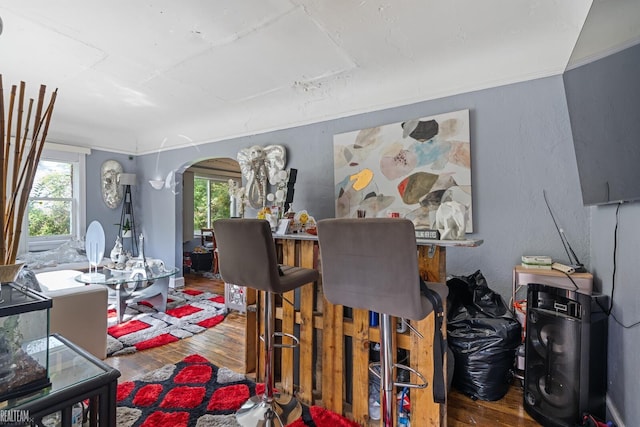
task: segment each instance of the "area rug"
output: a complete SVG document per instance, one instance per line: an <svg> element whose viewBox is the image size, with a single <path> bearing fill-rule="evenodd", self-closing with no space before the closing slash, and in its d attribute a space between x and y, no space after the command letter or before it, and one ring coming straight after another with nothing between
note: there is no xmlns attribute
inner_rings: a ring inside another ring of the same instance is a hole
<svg viewBox="0 0 640 427"><path fill-rule="evenodd" d="M217 367L200 355L192 355L175 364L170 364L128 382L119 383L117 390L117 427L207 427L211 426L230 427L240 426L235 419L235 413L249 397L264 392L264 384L251 382L243 375L223 367ZM290 423L289 427L357 427L358 424L323 408L315 406L310 407L302 406L302 416Z"/></svg>
<svg viewBox="0 0 640 427"><path fill-rule="evenodd" d="M169 292L166 312L158 312L148 303L144 301L127 306L122 323L118 324L114 306L109 308L107 345L107 356L118 356L160 346L186 338L218 325L225 318L226 312L223 296L212 293L190 289L183 290L173 290Z"/></svg>

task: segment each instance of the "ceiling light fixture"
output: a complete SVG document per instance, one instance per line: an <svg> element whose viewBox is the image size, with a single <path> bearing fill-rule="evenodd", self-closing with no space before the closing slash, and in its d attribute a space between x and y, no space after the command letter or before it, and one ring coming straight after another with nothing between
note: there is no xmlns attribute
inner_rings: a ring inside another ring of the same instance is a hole
<svg viewBox="0 0 640 427"><path fill-rule="evenodd" d="M152 187L156 190L160 190L164 187L165 181L163 180L150 180L149 182Z"/></svg>

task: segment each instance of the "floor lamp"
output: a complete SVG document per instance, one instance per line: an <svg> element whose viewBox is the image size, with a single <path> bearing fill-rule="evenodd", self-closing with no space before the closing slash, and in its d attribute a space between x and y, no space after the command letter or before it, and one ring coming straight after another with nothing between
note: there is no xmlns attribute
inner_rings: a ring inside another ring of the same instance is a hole
<svg viewBox="0 0 640 427"><path fill-rule="evenodd" d="M124 186L124 191L123 204L118 234L123 240L123 248L124 246L124 238L131 237L131 253L132 257L138 256L138 248L137 237L131 191L131 186L136 184L136 175L129 173L121 173L119 176L119 184ZM124 227L127 222L129 223L129 229L123 231Z"/></svg>

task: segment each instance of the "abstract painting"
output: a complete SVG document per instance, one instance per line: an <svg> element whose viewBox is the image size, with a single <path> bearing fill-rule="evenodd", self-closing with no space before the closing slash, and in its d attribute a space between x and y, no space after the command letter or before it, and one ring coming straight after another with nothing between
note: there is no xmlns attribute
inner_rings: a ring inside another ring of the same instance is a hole
<svg viewBox="0 0 640 427"><path fill-rule="evenodd" d="M435 214L440 204L449 201L457 201L465 206L467 213L466 232L472 232L472 202L469 109L334 135L334 158L335 214L337 218L356 217L358 210L366 212L366 217L398 216L412 220L416 228L435 229Z"/></svg>

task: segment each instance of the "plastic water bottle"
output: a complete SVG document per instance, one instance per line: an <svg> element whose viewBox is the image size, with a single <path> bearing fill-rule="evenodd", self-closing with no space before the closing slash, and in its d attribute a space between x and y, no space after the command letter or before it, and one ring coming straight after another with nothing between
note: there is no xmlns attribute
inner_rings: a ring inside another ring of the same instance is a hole
<svg viewBox="0 0 640 427"><path fill-rule="evenodd" d="M378 313L373 311L369 311L369 325L373 327L375 327L379 325L379 315Z"/></svg>
<svg viewBox="0 0 640 427"><path fill-rule="evenodd" d="M83 404L80 402L75 403L72 408L71 426L74 427L82 427L83 421Z"/></svg>
<svg viewBox="0 0 640 427"><path fill-rule="evenodd" d="M401 426L410 427L410 419L408 411L410 405L408 393L408 388L404 386L402 392L398 393L398 425Z"/></svg>

